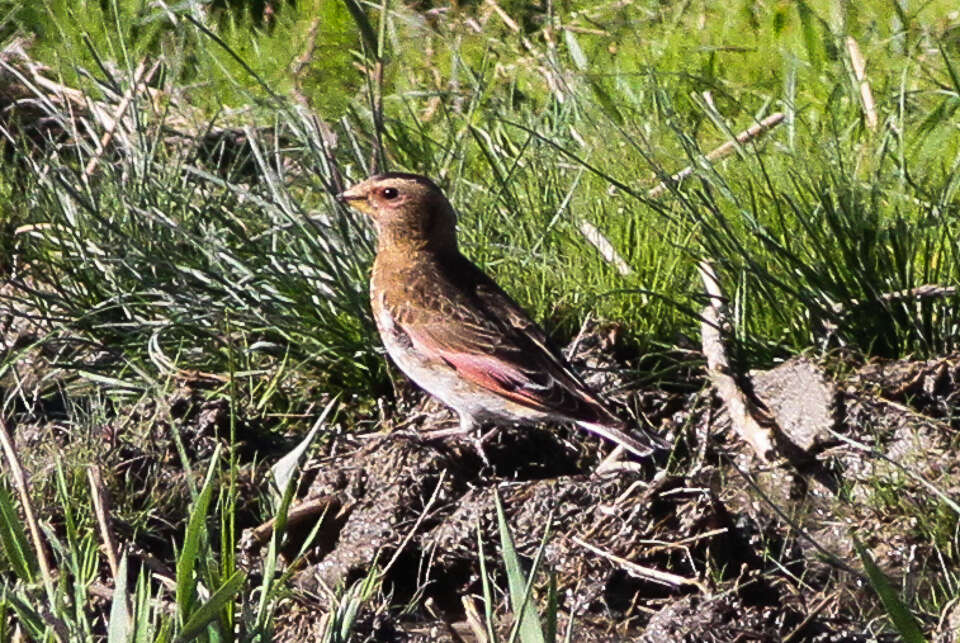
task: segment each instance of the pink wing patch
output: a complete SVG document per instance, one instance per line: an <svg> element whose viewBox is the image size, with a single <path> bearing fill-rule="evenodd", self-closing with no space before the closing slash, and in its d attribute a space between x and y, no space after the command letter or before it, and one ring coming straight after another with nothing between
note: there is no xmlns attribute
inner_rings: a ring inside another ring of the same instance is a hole
<svg viewBox="0 0 960 643"><path fill-rule="evenodd" d="M405 328L416 350L429 359L445 362L454 368L462 378L479 386L520 404L543 410L547 409L542 396L530 389L530 380L518 368L495 356L454 350L441 346L429 333Z"/></svg>

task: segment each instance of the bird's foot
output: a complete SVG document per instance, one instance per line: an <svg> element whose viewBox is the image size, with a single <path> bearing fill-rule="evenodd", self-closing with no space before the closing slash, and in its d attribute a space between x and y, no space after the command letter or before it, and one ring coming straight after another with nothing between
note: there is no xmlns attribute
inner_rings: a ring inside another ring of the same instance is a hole
<svg viewBox="0 0 960 643"><path fill-rule="evenodd" d="M484 444L490 441L499 431L499 427L495 427L478 436L473 425L465 426L461 425L455 428L444 429L440 429L416 433L417 438L424 441L432 441L443 440L449 438L454 438L464 440L470 443L485 466L492 468L492 464L484 449Z"/></svg>
<svg viewBox="0 0 960 643"><path fill-rule="evenodd" d="M416 432L416 435L425 441L432 441L445 439L451 437L463 437L470 434L461 428L456 426L456 428L442 429L437 429L428 431Z"/></svg>
<svg viewBox="0 0 960 643"><path fill-rule="evenodd" d="M478 437L472 434L469 439L471 443L484 465L484 467L492 469L493 467L484 449L484 438L487 436L482 436Z"/></svg>
<svg viewBox="0 0 960 643"><path fill-rule="evenodd" d="M623 446L618 445L612 452L601 461L594 471L594 475L603 476L623 472L635 472L643 470L643 465L637 462L633 462L628 459L628 453Z"/></svg>

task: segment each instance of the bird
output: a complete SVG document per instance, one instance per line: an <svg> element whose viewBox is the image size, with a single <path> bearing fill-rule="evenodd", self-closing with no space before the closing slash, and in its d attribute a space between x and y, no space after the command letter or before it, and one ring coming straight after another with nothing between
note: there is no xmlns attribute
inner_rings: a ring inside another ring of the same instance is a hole
<svg viewBox="0 0 960 643"><path fill-rule="evenodd" d="M634 432L593 392L528 314L485 273L461 253L457 245L456 212L440 188L429 178L415 174L393 172L373 175L338 194L341 201L371 218L378 237L370 282L371 309L386 352L401 371L417 385L455 411L459 418L459 430L468 435L483 423L528 425L549 421L574 424L617 444L641 458L669 446L657 436L638 427Z"/></svg>

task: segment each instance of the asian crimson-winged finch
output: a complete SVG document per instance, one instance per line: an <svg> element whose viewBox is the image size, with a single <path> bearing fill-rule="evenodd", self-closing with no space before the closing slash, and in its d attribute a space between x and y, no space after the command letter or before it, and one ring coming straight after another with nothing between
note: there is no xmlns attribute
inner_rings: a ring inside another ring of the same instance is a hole
<svg viewBox="0 0 960 643"><path fill-rule="evenodd" d="M628 435L627 426L608 409L575 372L537 324L499 286L458 251L455 212L446 197L430 179L413 174L391 173L374 175L343 192L339 198L372 218L378 233L378 247L371 278L371 301L376 323L389 356L410 379L457 412L463 432L470 432L478 421L529 423L549 420L573 423L612 441L641 457L665 446L659 438L643 431Z"/></svg>

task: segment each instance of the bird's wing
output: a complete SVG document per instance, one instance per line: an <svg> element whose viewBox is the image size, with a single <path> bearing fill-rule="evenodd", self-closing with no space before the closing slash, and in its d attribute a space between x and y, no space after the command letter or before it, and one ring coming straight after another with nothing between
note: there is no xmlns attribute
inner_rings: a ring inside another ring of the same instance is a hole
<svg viewBox="0 0 960 643"><path fill-rule="evenodd" d="M519 404L546 413L565 416L572 420L616 426L621 423L589 390L535 322L505 293L490 279L465 258L460 257L440 279L432 278L429 292L422 291L420 296L391 307L394 321L422 354L447 363L463 378Z"/></svg>

